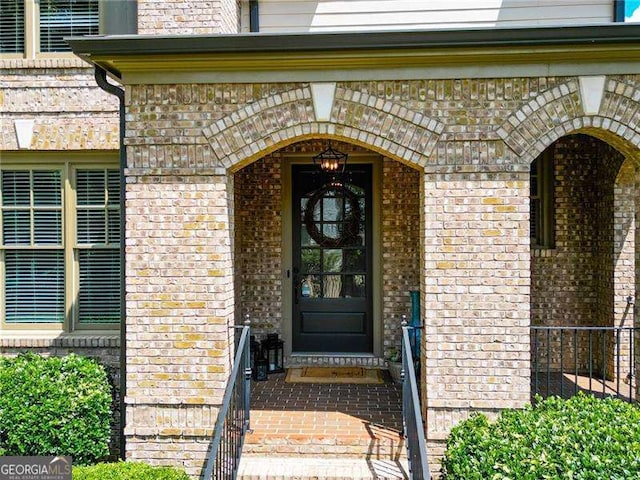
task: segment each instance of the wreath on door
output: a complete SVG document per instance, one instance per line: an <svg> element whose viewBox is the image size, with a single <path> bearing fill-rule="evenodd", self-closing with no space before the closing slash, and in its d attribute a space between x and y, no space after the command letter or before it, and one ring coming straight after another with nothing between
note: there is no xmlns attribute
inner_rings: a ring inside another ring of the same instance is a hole
<svg viewBox="0 0 640 480"><path fill-rule="evenodd" d="M334 248L353 245L357 239L360 231L361 212L358 197L349 189L343 185L326 185L314 192L308 201L304 213L304 223L307 231L311 238L319 245L323 247ZM350 205L349 214L343 223L343 227L339 236L335 237L325 235L318 227L318 223L314 219L314 211L316 206L328 193L333 193L338 197L342 196L345 202L349 202Z"/></svg>

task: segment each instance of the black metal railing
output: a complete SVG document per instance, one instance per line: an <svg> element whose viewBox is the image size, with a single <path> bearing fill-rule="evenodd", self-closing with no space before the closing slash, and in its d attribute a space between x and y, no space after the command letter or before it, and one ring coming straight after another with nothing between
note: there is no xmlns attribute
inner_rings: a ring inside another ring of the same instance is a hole
<svg viewBox="0 0 640 480"><path fill-rule="evenodd" d="M250 327L247 325L234 328L242 329L239 342L236 347L236 353L231 374L225 392L222 405L219 411L214 431L213 438L203 477L204 480L234 480L237 475L245 434L249 428L250 420L250 383L251 373L249 343Z"/></svg>
<svg viewBox="0 0 640 480"><path fill-rule="evenodd" d="M532 394L544 397L555 395L567 398L581 391L600 397L612 396L631 402L636 398L635 379L634 338L640 329L632 327L576 327L554 326L532 326Z"/></svg>
<svg viewBox="0 0 640 480"><path fill-rule="evenodd" d="M424 425L422 417L412 351L411 336L415 327L408 326L403 321L402 334L402 344L403 384L402 388L403 408L403 426L408 458L410 476L411 480L429 480L431 477L428 465Z"/></svg>

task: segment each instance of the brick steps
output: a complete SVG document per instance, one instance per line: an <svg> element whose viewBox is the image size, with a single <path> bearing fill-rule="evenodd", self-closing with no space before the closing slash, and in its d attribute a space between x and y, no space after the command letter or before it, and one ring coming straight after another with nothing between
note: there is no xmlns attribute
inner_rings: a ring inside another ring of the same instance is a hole
<svg viewBox="0 0 640 480"><path fill-rule="evenodd" d="M358 459L346 458L318 457L304 457L242 456L238 477L239 480L337 480L370 480L378 479L399 480L408 478L408 471L406 459L392 460L382 460L363 458Z"/></svg>
<svg viewBox="0 0 640 480"><path fill-rule="evenodd" d="M373 426L368 426L366 431L361 434L349 435L338 434L330 435L313 434L309 435L295 434L285 435L265 432L257 433L248 433L244 443L243 455L262 455L331 456L362 457L383 460L394 460L404 457L406 451L403 438L396 432Z"/></svg>
<svg viewBox="0 0 640 480"><path fill-rule="evenodd" d="M251 480L276 480L399 479L406 479L406 450L404 440L399 431L402 425L401 394L398 386L391 383L371 385L345 384L286 384L283 373L269 376L269 381L254 383L252 392L251 429L245 439L238 479Z"/></svg>

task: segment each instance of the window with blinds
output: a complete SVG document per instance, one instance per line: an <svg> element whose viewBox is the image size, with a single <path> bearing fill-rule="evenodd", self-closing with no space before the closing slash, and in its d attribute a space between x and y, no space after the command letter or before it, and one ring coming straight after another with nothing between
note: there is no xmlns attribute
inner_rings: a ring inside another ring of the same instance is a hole
<svg viewBox="0 0 640 480"><path fill-rule="evenodd" d="M74 168L68 163L62 163L59 168L4 169L0 171L0 227L1 231L0 258L1 285L3 292L0 299L4 325L57 324L64 329L115 324L120 322L121 273L120 240L121 236L120 213L120 178L118 169L102 168ZM76 180L71 183L67 173Z"/></svg>
<svg viewBox="0 0 640 480"><path fill-rule="evenodd" d="M530 173L530 238L532 247L543 248L554 248L555 244L555 226L554 187L555 182L554 175L553 148L550 148L532 162Z"/></svg>
<svg viewBox="0 0 640 480"><path fill-rule="evenodd" d="M98 0L39 0L39 12L40 52L59 52L70 51L69 47L63 39L66 37L98 34L99 28Z"/></svg>
<svg viewBox="0 0 640 480"><path fill-rule="evenodd" d="M20 53L24 52L25 46L25 15L24 0L0 0L0 53Z"/></svg>
<svg viewBox="0 0 640 480"><path fill-rule="evenodd" d="M5 321L9 323L63 323L65 318L64 248L62 238L63 227L62 212L62 178L60 170L39 170L13 171L1 171L2 201L2 240L4 265Z"/></svg>
<svg viewBox="0 0 640 480"><path fill-rule="evenodd" d="M101 169L99 170L77 170L76 175L76 225L77 257L79 269L78 321L80 324L115 323L120 319L120 223L119 200L119 174L118 170Z"/></svg>

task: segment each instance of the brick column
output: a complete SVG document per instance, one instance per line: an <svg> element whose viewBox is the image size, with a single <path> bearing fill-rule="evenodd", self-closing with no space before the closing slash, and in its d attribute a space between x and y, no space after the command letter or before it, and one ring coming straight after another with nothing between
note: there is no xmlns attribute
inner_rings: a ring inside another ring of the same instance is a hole
<svg viewBox="0 0 640 480"><path fill-rule="evenodd" d="M635 294L635 203L634 198L635 194L634 167L629 159L623 165L614 186L614 202L613 221L614 239L613 264L613 293L614 309L613 326L632 327L634 323L633 303ZM631 372L630 355L631 340L627 331L620 335L620 353L619 364L614 365L614 373L617 377L619 371L621 382L625 382L630 379ZM629 393L629 386L621 383L622 393ZM627 301L630 296L632 302Z"/></svg>
<svg viewBox="0 0 640 480"><path fill-rule="evenodd" d="M636 399L640 394L640 382L637 381L640 377L640 347L640 332L634 331L634 346L635 368L634 376ZM634 202L635 218L639 218L640 212L640 171L636 165L634 165L634 175L635 181ZM638 313L638 299L640 295L640 269L635 268L635 284L634 313L634 320L633 325L640 328L640 323ZM640 265L640 228L636 228L634 234L635 246L634 244L635 260L635 265Z"/></svg>
<svg viewBox="0 0 640 480"><path fill-rule="evenodd" d="M126 413L126 453L128 459L184 467L190 475L198 476L203 466L229 371L233 341L230 337L234 302L230 212L233 195L226 175L213 171L179 175L172 169L136 169L127 171L126 229L127 243L127 326L126 349L127 360Z"/></svg>
<svg viewBox="0 0 640 480"><path fill-rule="evenodd" d="M439 470L439 459L444 451L444 442L453 426L476 410L492 415L505 408L518 408L530 401L530 295L529 208L529 174L524 172L426 173L424 197L425 213L424 245L425 257L424 294L426 411L428 448L434 470Z"/></svg>

